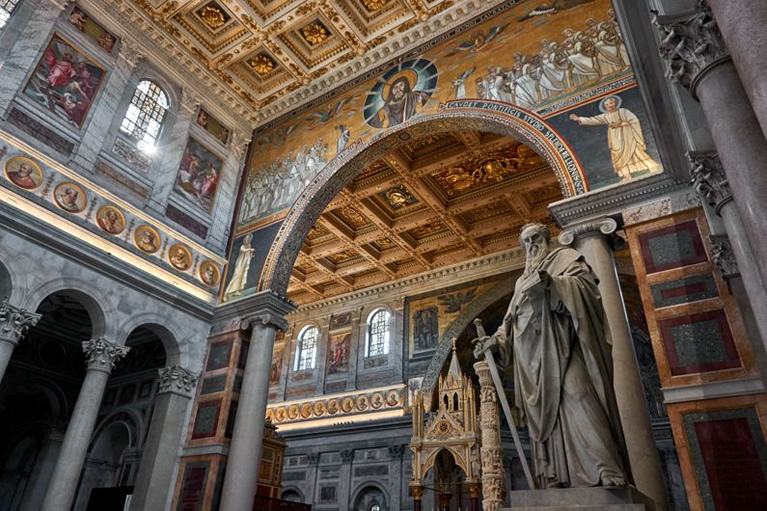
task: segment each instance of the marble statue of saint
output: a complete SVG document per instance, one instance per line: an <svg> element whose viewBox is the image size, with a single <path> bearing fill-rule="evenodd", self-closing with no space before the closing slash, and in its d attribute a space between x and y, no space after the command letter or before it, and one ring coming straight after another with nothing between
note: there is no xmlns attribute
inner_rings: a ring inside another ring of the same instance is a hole
<svg viewBox="0 0 767 511"><path fill-rule="evenodd" d="M529 224L523 227L520 239L526 254L526 269L518 280L502 324L494 335L476 339L475 356L480 357L488 347L499 354L498 362L503 368L513 363L515 402L528 427L531 442L535 484L540 488L608 486L625 486L628 480L624 458L625 449L612 382L612 364L609 332L597 285L598 281L580 253L570 248L551 248L549 229L542 224Z"/></svg>
<svg viewBox="0 0 767 511"><path fill-rule="evenodd" d="M225 296L240 296L245 287L251 263L255 250L252 246L252 234L248 233L245 237L239 251L231 279L225 291Z"/></svg>

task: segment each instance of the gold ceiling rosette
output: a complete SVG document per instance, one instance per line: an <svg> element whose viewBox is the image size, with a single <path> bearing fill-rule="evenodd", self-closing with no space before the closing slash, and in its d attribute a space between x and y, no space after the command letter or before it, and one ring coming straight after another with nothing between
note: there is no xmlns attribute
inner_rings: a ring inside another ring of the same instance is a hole
<svg viewBox="0 0 767 511"><path fill-rule="evenodd" d="M266 75L272 71L275 67L275 63L266 55L261 54L254 57L248 61L249 66L259 75Z"/></svg>
<svg viewBox="0 0 767 511"><path fill-rule="evenodd" d="M212 3L205 6L198 11L200 17L210 28L217 29L225 25L228 19L223 10L213 3Z"/></svg>
<svg viewBox="0 0 767 511"><path fill-rule="evenodd" d="M328 30L320 23L315 22L306 26L302 29L302 33L304 37L309 44L314 45L321 43L328 38L329 34Z"/></svg>
<svg viewBox="0 0 767 511"><path fill-rule="evenodd" d="M377 11L383 8L390 0L363 0L363 3L368 10L373 11Z"/></svg>

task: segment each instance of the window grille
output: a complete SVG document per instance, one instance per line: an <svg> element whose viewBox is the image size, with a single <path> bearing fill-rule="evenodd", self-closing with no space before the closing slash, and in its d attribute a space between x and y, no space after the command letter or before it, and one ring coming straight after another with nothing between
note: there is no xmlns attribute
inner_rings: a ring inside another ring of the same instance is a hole
<svg viewBox="0 0 767 511"><path fill-rule="evenodd" d="M131 136L139 142L153 146L158 138L169 104L166 93L156 84L148 80L143 80L138 85L135 90L130 104L120 127L121 131Z"/></svg>
<svg viewBox="0 0 767 511"><path fill-rule="evenodd" d="M368 329L366 352L366 357L373 357L388 354L389 344L389 323L390 315L388 311L384 309L380 309L371 315L368 322Z"/></svg>
<svg viewBox="0 0 767 511"><path fill-rule="evenodd" d="M18 0L0 0L0 30L2 30L7 24L12 14L18 3Z"/></svg>
<svg viewBox="0 0 767 511"><path fill-rule="evenodd" d="M303 330L299 337L298 352L296 362L296 371L312 370L315 366L316 352L319 335L319 331L317 327L310 326Z"/></svg>

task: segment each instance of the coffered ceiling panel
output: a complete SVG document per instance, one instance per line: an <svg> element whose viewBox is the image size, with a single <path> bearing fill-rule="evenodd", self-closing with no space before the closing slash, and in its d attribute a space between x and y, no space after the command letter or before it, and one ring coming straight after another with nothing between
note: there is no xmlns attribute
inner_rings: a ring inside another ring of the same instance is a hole
<svg viewBox="0 0 767 511"><path fill-rule="evenodd" d="M547 209L548 204L561 198L559 185L550 167L528 147L514 140L496 135L471 132L452 132L416 140L366 167L332 200L308 234L294 268L288 295L299 304L307 303L516 246L520 227L529 221L542 221L555 230Z"/></svg>
<svg viewBox="0 0 767 511"><path fill-rule="evenodd" d="M371 65L381 63L422 41L420 35L422 31L433 35L459 25L503 0L102 0L120 13L137 9L140 15L130 17L134 27L158 42L167 50L173 47L185 53L198 65L185 67L195 70L204 83L214 80L229 93L225 99L240 114L255 122L261 122L332 88L369 70Z"/></svg>

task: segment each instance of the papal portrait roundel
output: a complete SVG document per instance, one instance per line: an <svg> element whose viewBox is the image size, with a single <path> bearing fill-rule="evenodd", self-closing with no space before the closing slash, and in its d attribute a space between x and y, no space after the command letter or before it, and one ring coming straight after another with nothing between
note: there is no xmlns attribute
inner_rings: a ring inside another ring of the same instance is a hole
<svg viewBox="0 0 767 511"><path fill-rule="evenodd" d="M368 125L378 128L387 128L403 123L419 113L436 89L438 77L437 67L430 61L422 58L416 58L402 63L390 69L380 77L368 93L363 112Z"/></svg>

